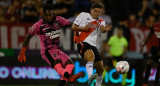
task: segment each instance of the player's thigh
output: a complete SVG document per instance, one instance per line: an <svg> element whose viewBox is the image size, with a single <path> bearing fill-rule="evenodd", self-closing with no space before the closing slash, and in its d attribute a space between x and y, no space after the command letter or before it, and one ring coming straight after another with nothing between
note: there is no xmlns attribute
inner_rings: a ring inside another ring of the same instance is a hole
<svg viewBox="0 0 160 86"><path fill-rule="evenodd" d="M60 50L59 51L59 56L61 61L63 65L64 66L68 64L73 64L72 60L70 59L68 55L67 55L63 52Z"/></svg>
<svg viewBox="0 0 160 86"><path fill-rule="evenodd" d="M98 74L102 74L104 70L103 63L102 59L101 61L98 61L94 63L94 67L96 70Z"/></svg>
<svg viewBox="0 0 160 86"><path fill-rule="evenodd" d="M94 53L91 49L87 49L89 50L86 50L84 54L84 58L86 61L90 61L94 62L95 56L94 57Z"/></svg>

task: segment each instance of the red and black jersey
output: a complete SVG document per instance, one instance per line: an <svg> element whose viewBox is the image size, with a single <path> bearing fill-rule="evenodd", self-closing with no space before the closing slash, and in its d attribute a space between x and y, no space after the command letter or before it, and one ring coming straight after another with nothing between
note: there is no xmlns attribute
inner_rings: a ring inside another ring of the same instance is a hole
<svg viewBox="0 0 160 86"><path fill-rule="evenodd" d="M152 46L159 47L160 47L160 22L156 22L158 23L154 23L151 29L152 35L153 33L152 38Z"/></svg>

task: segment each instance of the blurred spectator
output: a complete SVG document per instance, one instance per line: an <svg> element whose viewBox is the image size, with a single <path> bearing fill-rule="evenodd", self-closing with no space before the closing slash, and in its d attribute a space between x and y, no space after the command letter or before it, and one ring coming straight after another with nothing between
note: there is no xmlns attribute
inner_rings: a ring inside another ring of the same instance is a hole
<svg viewBox="0 0 160 86"><path fill-rule="evenodd" d="M35 6L35 1L31 0L26 0L25 3L26 1L25 5L22 10L22 21L25 22L36 22L38 19L38 15L37 10Z"/></svg>
<svg viewBox="0 0 160 86"><path fill-rule="evenodd" d="M4 22L4 20L5 20L3 16L4 16L4 13L2 9L0 7L0 24Z"/></svg>
<svg viewBox="0 0 160 86"><path fill-rule="evenodd" d="M71 17L72 15L73 17L74 12L73 7L74 9L73 5L74 7L73 3L74 5L74 0L63 0L64 5L66 6L68 10L67 14L67 18Z"/></svg>
<svg viewBox="0 0 160 86"><path fill-rule="evenodd" d="M156 0L156 2L154 2L153 7L153 13L155 16L157 20L158 20L160 13L160 0Z"/></svg>
<svg viewBox="0 0 160 86"><path fill-rule="evenodd" d="M2 8L4 12L7 12L7 10L11 4L11 0L0 0L0 8Z"/></svg>
<svg viewBox="0 0 160 86"><path fill-rule="evenodd" d="M141 22L145 22L145 18L146 19L151 15L153 14L151 9L149 7L149 1L147 0L142 0L142 6L138 12L138 16L139 16Z"/></svg>
<svg viewBox="0 0 160 86"><path fill-rule="evenodd" d="M110 37L108 42L107 45L107 51L109 55L109 56L112 60L112 63L114 67L116 66L117 62L123 60L124 57L125 59L125 54L127 51L128 43L125 37L123 37L123 28L120 26L119 26L116 31L116 35ZM125 82L126 77L127 79L127 74L123 74L123 77L122 86L125 86L126 83Z"/></svg>
<svg viewBox="0 0 160 86"><path fill-rule="evenodd" d="M68 18L68 15L67 15L69 11L69 9L64 5L63 0L56 0L56 4L54 6L54 14L60 16L67 18Z"/></svg>
<svg viewBox="0 0 160 86"><path fill-rule="evenodd" d="M36 0L36 2L35 6L37 10L39 17L39 19L41 19L43 15L43 0Z"/></svg>
<svg viewBox="0 0 160 86"><path fill-rule="evenodd" d="M156 21L154 16L152 15L150 15L145 21L145 25L150 28L153 24L154 22L155 24L155 20Z"/></svg>
<svg viewBox="0 0 160 86"><path fill-rule="evenodd" d="M129 28L135 27L139 27L141 23L140 23L136 17L136 15L134 14L130 14L129 17L129 19L124 21L119 22L120 25L124 25Z"/></svg>
<svg viewBox="0 0 160 86"><path fill-rule="evenodd" d="M12 5L10 6L9 7L8 11L6 12L4 16L5 20L5 22L19 22L20 20L20 15L21 9L20 0L14 0Z"/></svg>
<svg viewBox="0 0 160 86"><path fill-rule="evenodd" d="M101 13L100 18L104 19L106 24L112 24L112 21L110 16L108 15L106 15L105 5L102 6L104 6L102 10L102 15Z"/></svg>

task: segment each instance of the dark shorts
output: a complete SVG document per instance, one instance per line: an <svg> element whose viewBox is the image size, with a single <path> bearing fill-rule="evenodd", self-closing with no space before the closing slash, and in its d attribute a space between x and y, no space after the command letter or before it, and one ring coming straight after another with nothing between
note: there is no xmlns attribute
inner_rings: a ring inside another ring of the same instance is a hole
<svg viewBox="0 0 160 86"><path fill-rule="evenodd" d="M60 60L63 66L65 66L66 62L69 60L71 60L68 56L59 49L52 49L50 50L46 50L44 54L43 53L42 57L52 68L53 66L53 64L55 60Z"/></svg>
<svg viewBox="0 0 160 86"><path fill-rule="evenodd" d="M93 52L95 56L95 58L94 62L97 62L102 60L102 59L98 50L96 47L89 44L85 42L81 42L77 44L79 54L83 57L81 58L84 58L84 54L86 50L91 49Z"/></svg>
<svg viewBox="0 0 160 86"><path fill-rule="evenodd" d="M160 64L160 55L157 54L160 53L160 47L156 47L152 46L150 52L151 54L150 59L151 59Z"/></svg>

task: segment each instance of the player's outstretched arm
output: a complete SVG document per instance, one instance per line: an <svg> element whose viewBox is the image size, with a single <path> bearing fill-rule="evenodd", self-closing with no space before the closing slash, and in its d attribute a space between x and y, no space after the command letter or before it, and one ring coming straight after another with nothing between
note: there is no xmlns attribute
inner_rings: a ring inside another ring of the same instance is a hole
<svg viewBox="0 0 160 86"><path fill-rule="evenodd" d="M26 61L25 52L30 40L32 37L30 34L27 34L27 36L25 38L22 48L18 57L18 62L19 60L22 64L24 62L25 64Z"/></svg>
<svg viewBox="0 0 160 86"><path fill-rule="evenodd" d="M142 45L140 50L139 53L142 53L143 52L143 48L147 43L151 37L153 33L151 32L150 32L144 42L143 45Z"/></svg>
<svg viewBox="0 0 160 86"><path fill-rule="evenodd" d="M89 27L88 26L87 24L85 27L79 27L79 25L73 24L71 28L73 31L87 31Z"/></svg>
<svg viewBox="0 0 160 86"><path fill-rule="evenodd" d="M110 31L112 29L112 25L109 25L109 24L105 26L101 25L100 28L101 32L104 33L107 31Z"/></svg>

